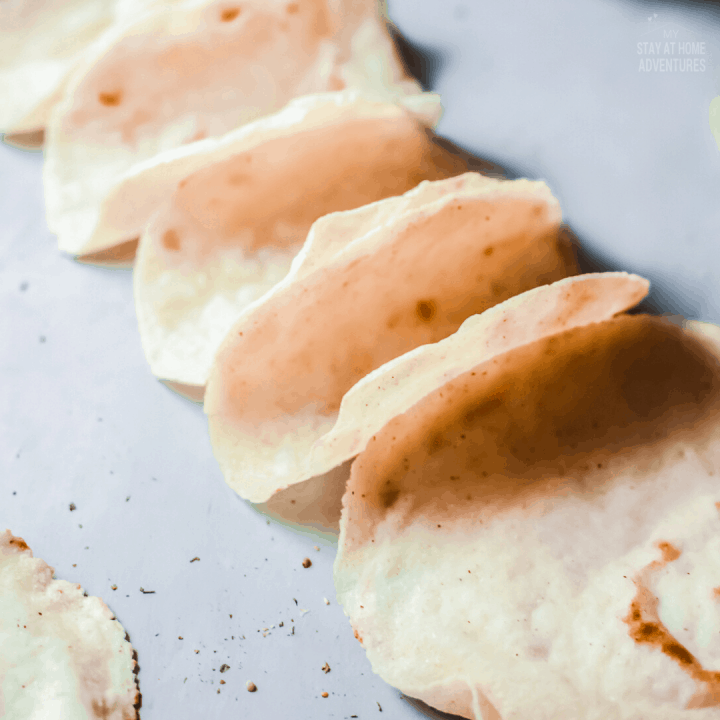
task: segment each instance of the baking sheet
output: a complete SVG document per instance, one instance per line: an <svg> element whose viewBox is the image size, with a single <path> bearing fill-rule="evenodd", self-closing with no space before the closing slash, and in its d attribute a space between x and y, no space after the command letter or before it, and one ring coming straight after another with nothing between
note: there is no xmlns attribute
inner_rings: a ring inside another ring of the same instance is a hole
<svg viewBox="0 0 720 720"><path fill-rule="evenodd" d="M128 631L139 658L143 720L201 717L261 719L388 718L408 720L425 716L374 675L335 598L331 572L334 549L330 540L296 532L262 516L225 486L210 447L203 410L177 396L151 376L142 353L132 302L131 273L81 265L61 255L45 225L41 181L41 156L0 145L0 525L25 538L37 556L54 566L58 577L74 581L107 602ZM709 126L709 103L720 94L720 11L717 3L685 3L554 0L548 3L390 0L390 16L422 54L427 80L442 94L446 111L439 129L450 139L505 168L510 175L545 179L561 201L567 223L584 246L583 260L587 269L625 269L652 279L651 305L661 311L720 323L720 153ZM691 42L697 72L664 71L654 60L679 58L680 42ZM676 52L650 56L647 43L675 41ZM256 694L245 691L248 679L258 685Z"/></svg>

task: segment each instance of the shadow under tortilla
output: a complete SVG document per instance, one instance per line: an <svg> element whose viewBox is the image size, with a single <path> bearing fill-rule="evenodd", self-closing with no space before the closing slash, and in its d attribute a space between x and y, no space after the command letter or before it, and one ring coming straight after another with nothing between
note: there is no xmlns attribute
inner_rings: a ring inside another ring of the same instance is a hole
<svg viewBox="0 0 720 720"><path fill-rule="evenodd" d="M196 404L202 405L204 402L204 398L205 386L190 385L173 381L161 379L161 382L167 387L187 400Z"/></svg>
<svg viewBox="0 0 720 720"><path fill-rule="evenodd" d="M253 505L257 510L285 524L298 528L317 531L324 535L338 536L339 524L345 487L349 477L352 460L349 460L327 473L278 491L265 503Z"/></svg>
<svg viewBox="0 0 720 720"><path fill-rule="evenodd" d="M414 708L422 713L424 717L432 718L430 720L468 720L460 716L443 712L434 708L422 701L408 696L404 694L401 694L401 698Z"/></svg>
<svg viewBox="0 0 720 720"><path fill-rule="evenodd" d="M44 129L17 133L9 133L2 136L3 142L8 145L18 149L33 152L41 152L44 141Z"/></svg>
<svg viewBox="0 0 720 720"><path fill-rule="evenodd" d="M435 85L438 77L448 59L447 54L434 47L412 43L400 33L398 29L391 21L387 25L389 33L394 42L405 71L419 82L423 90L427 91L432 89Z"/></svg>
<svg viewBox="0 0 720 720"><path fill-rule="evenodd" d="M76 257L76 261L80 263L114 268L115 269L132 269L139 240L140 238L136 238L94 253Z"/></svg>

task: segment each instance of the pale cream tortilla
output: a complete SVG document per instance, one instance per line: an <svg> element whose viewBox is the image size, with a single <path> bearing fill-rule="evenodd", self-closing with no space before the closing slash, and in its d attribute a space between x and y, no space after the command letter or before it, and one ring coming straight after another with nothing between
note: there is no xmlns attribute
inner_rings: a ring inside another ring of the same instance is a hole
<svg viewBox="0 0 720 720"><path fill-rule="evenodd" d="M238 4L223 0L187 0L149 14L134 24L113 29L104 34L75 73L47 128L44 178L49 228L58 234L61 249L76 255L95 253L138 236L149 215L128 213L124 199L143 205L145 180L137 178L136 166L160 153L206 138L220 136L259 117L280 110L292 97L353 86L386 96L420 91L416 82L407 79L375 0L248 0Z"/></svg>
<svg viewBox="0 0 720 720"><path fill-rule="evenodd" d="M344 405L358 395L353 385L384 363L423 344L434 343L454 332L466 318L521 292L577 272L574 260L567 257L560 235L560 207L543 182L499 181L471 173L450 180L423 184L408 194L346 213L328 215L316 223L288 278L248 309L229 332L216 357L206 392L206 408L214 451L228 483L244 498L262 503L280 489L327 472L362 450L362 441L348 448L329 440L345 428ZM348 420L356 432L361 432L361 415Z"/></svg>
<svg viewBox="0 0 720 720"><path fill-rule="evenodd" d="M53 578L54 570L43 561L33 557L26 543L8 531L0 535L0 716L10 718L95 718L106 720L136 720L140 703L133 650L123 628L100 598L87 596L79 585Z"/></svg>
<svg viewBox="0 0 720 720"><path fill-rule="evenodd" d="M52 0L42 3L30 0L12 0L0 4L0 133L7 133L11 141L16 134L25 135L42 130L45 126L51 108L58 101L68 75L86 49L114 20L115 0ZM20 143L31 144L21 138Z"/></svg>
<svg viewBox="0 0 720 720"><path fill-rule="evenodd" d="M641 298L648 285L636 277L616 275L579 277L528 293L473 319L432 358L420 347L413 363L402 357L393 370L397 383L376 377L365 398L370 413L383 401L399 410L354 462L345 496L335 577L338 596L376 672L389 683L439 709L479 720L703 720L717 717L720 705L720 450L720 328L693 323L678 326L664 319L616 314ZM442 383L427 382L433 364L447 373ZM390 398L411 393L412 402Z"/></svg>
<svg viewBox="0 0 720 720"><path fill-rule="evenodd" d="M219 148L214 142L208 152L193 156L193 166L147 228L140 243L134 277L135 298L142 344L154 373L162 379L185 386L204 387L218 347L243 310L286 276L292 261L300 249L313 222L327 213L350 209L410 190L423 180L448 177L465 171L464 162L436 145L423 116L412 113L403 105L369 100L353 91L298 98L277 114L248 125L224 138ZM439 107L433 97L416 99L434 110Z"/></svg>

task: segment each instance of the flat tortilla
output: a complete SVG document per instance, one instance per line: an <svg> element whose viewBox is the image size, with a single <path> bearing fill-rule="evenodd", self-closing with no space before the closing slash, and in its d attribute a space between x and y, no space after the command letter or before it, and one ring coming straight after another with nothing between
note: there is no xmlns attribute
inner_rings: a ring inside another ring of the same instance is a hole
<svg viewBox="0 0 720 720"><path fill-rule="evenodd" d="M137 176L136 166L162 153L204 138L217 137L286 105L290 99L306 94L352 87L386 96L420 91L416 82L407 79L375 0L297 0L245 0L241 4L220 0L186 0L146 15L134 24L110 29L96 44L71 79L61 104L55 109L47 130L44 176L48 225L58 235L60 248L76 256L95 253L138 237L149 215L128 213L123 198L147 207L141 190L150 183ZM164 159L163 171L171 170Z"/></svg>
<svg viewBox="0 0 720 720"><path fill-rule="evenodd" d="M435 343L456 331L466 318L519 293L577 272L573 258L567 258L560 234L560 207L543 182L493 180L470 172L459 177L421 185L404 196L323 218L315 224L288 277L243 314L219 349L208 384L205 403L213 447L227 481L243 498L263 503L278 490L329 471L363 450L361 439L349 448L329 440L349 423L357 434L384 414L343 416L345 403L358 395L353 385L387 362L425 343Z"/></svg>
<svg viewBox="0 0 720 720"><path fill-rule="evenodd" d="M469 322L434 360L437 370L452 368L441 384L427 383L432 364L420 347L413 364L402 357L392 372L400 379L373 392L396 409L405 406L372 439L354 463L345 495L335 576L338 597L376 672L403 692L440 709L478 720L706 719L717 717L720 700L720 554L718 550L720 527L720 328L694 323L676 325L666 319L616 314L642 296L647 285L636 277L615 274L579 277L525 294ZM416 387L413 405L390 399Z"/></svg>
<svg viewBox="0 0 720 720"><path fill-rule="evenodd" d="M136 720L141 702L136 680L136 663L124 629L99 597L87 597L80 585L53 579L54 569L35 557L22 538L14 537L9 530L0 535L0 634L2 651L0 655L0 716L10 718L94 718L105 720Z"/></svg>
<svg viewBox="0 0 720 720"><path fill-rule="evenodd" d="M140 242L134 278L135 298L142 343L154 374L165 380L183 386L204 387L217 349L244 309L286 276L314 221L327 213L355 208L412 189L422 180L446 177L465 171L464 162L436 145L423 117L410 112L405 106L369 100L350 90L298 99L274 116L261 119L224 138L222 146L194 159L194 166L150 224Z"/></svg>

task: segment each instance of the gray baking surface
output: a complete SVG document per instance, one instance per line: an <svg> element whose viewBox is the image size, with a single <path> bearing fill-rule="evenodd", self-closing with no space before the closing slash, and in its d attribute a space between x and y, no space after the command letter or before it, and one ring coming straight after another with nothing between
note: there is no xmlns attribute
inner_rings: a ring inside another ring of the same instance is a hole
<svg viewBox="0 0 720 720"><path fill-rule="evenodd" d="M36 554L55 567L58 577L77 582L108 603L127 630L139 655L143 720L204 717L256 719L419 718L424 715L373 674L335 598L332 582L333 545L266 520L226 487L211 452L203 411L169 391L151 376L141 350L132 301L131 273L81 265L61 255L45 225L41 181L41 156L0 145L0 526L24 537ZM720 8L719 4L557 0L545 3L418 0L390 0L390 14L412 43L423 51L432 88L442 94L446 111L439 129L452 140L505 168L510 175L545 179L560 199L568 223L585 248L584 262L589 269L628 269L653 280L652 302L658 310L720 323L720 153L709 128L710 100L720 94ZM637 43L662 41L669 30L676 39L704 44L704 71L673 73L638 69L648 58ZM248 679L258 685L256 694L245 691Z"/></svg>

